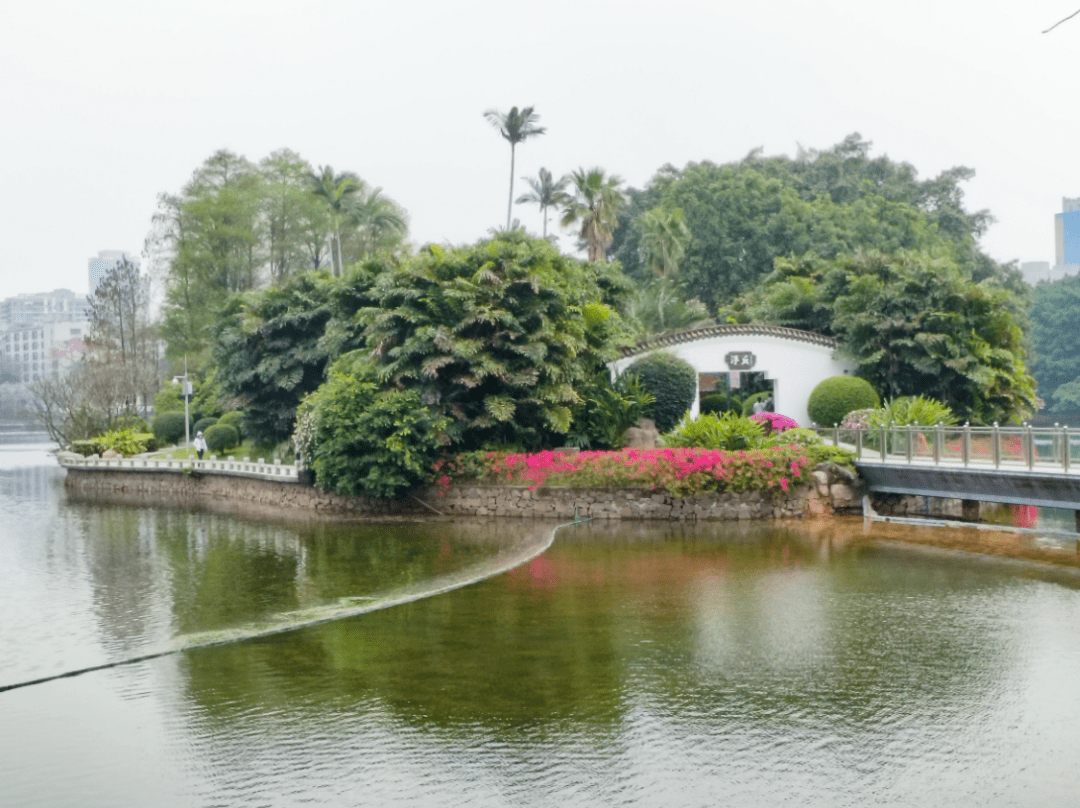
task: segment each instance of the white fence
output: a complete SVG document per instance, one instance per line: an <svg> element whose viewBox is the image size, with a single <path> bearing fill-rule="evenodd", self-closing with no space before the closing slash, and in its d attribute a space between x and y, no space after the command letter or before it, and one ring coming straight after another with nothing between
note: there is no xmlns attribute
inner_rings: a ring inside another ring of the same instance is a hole
<svg viewBox="0 0 1080 808"><path fill-rule="evenodd" d="M253 463L248 457L238 460L231 456L223 459L212 456L205 460L189 459L109 458L86 458L67 455L60 458L61 465L67 468L84 468L100 470L118 470L144 472L204 473L239 476L288 482L298 482L297 466L283 464L276 459L268 463L262 457Z"/></svg>

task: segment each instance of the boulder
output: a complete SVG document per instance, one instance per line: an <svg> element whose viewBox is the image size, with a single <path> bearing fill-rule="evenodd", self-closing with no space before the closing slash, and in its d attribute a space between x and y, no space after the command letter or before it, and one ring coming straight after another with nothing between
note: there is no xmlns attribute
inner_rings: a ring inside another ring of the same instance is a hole
<svg viewBox="0 0 1080 808"><path fill-rule="evenodd" d="M654 420L643 418L638 421L637 426L628 428L624 434L626 448L652 449L657 448L660 438L660 434L655 425Z"/></svg>

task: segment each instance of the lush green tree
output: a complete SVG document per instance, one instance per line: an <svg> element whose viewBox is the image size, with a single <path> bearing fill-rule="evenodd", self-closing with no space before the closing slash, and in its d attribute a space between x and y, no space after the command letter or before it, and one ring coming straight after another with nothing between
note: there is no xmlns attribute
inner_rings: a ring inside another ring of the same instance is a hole
<svg viewBox="0 0 1080 808"><path fill-rule="evenodd" d="M641 248L643 260L647 268L657 277L668 280L675 279L691 239L691 233L686 223L682 209L669 210L662 208L654 208L643 215L636 223L641 232Z"/></svg>
<svg viewBox="0 0 1080 808"><path fill-rule="evenodd" d="M548 169L541 167L537 177L522 177L532 190L516 199L517 204L537 204L540 208L543 222L542 237L547 239L548 209L561 207L567 200L566 188L571 179L565 176L555 180Z"/></svg>
<svg viewBox="0 0 1080 808"><path fill-rule="evenodd" d="M360 190L353 196L347 209L344 249L347 264L372 258L381 253L392 253L400 248L408 229L407 218L403 210L382 194L382 188L369 189L362 181Z"/></svg>
<svg viewBox="0 0 1080 808"><path fill-rule="evenodd" d="M534 448L555 443L570 427L572 408L581 401L574 387L593 372L600 361L614 358L619 339L625 336L621 319L608 303L620 293L610 268L596 269L559 254L548 242L510 232L467 248L445 249L432 245L396 270L380 274L371 293L377 303L358 312L366 327L367 350L378 365L379 378L388 388L419 391L423 401L453 420L446 432L457 448L477 448L487 442Z"/></svg>
<svg viewBox="0 0 1080 808"><path fill-rule="evenodd" d="M347 495L366 495L379 498L399 497L423 482L446 441L445 431L450 420L424 402L419 389L388 389L378 377L378 368L354 351L339 359L330 370L328 381L306 399L301 410L300 421L310 425L298 431L311 435L304 443L302 455L313 472L320 487Z"/></svg>
<svg viewBox="0 0 1080 808"><path fill-rule="evenodd" d="M339 282L325 274L309 272L293 277L280 286L233 297L223 309L216 331L214 355L219 383L225 392L243 403L246 430L258 441L277 442L288 438L293 432L296 410L303 396L315 390L324 380L326 367L331 357L322 341L332 314L331 297Z"/></svg>
<svg viewBox="0 0 1080 808"><path fill-rule="evenodd" d="M1053 399L1057 390L1064 385L1073 383L1080 375L1080 330L1075 326L1080 320L1080 276L1039 284L1034 290L1030 317L1032 325L1030 337L1034 355L1031 371L1038 383L1038 395L1048 403Z"/></svg>
<svg viewBox="0 0 1080 808"><path fill-rule="evenodd" d="M612 241L612 233L618 221L618 211L626 200L620 189L623 180L615 175L606 175L603 169L597 167L588 170L581 168L571 173L570 178L574 188L574 195L566 197L561 222L562 227L579 227L579 245L587 250L589 262L605 261L605 249Z"/></svg>
<svg viewBox="0 0 1080 808"><path fill-rule="evenodd" d="M281 149L272 153L258 165L263 181L262 210L265 232L267 262L271 282L280 283L294 273L310 268L318 270L325 261L326 237L329 227L328 215L325 204L311 192L310 182L311 166L297 154L287 149Z"/></svg>
<svg viewBox="0 0 1080 808"><path fill-rule="evenodd" d="M308 178L310 183L311 192L325 203L329 218L332 268L335 275L340 276L343 272L343 264L341 246L341 228L350 213L350 203L353 197L363 189L362 180L353 172L335 173L330 166L321 166L319 173L311 173Z"/></svg>
<svg viewBox="0 0 1080 808"><path fill-rule="evenodd" d="M630 192L631 203L614 236L612 251L632 277L643 278L648 275L638 222L654 207L682 208L692 235L681 270L690 297L697 296L715 312L770 274L776 257L798 256L813 251L827 259L858 250L946 250L979 281L989 278L1012 291L1016 299L1008 301L1015 316L1022 316L1025 293L1015 270L998 264L977 249L977 242L992 219L986 211L968 212L964 206L963 185L974 173L960 166L923 181L910 164L870 155L870 143L855 133L828 150L800 150L796 157L763 157L757 149L740 161L724 165L692 163L680 170L665 165L644 189Z"/></svg>
<svg viewBox="0 0 1080 808"><path fill-rule="evenodd" d="M1024 365L1023 334L1009 308L1007 291L990 282L976 283L950 255L906 251L895 255L874 252L843 256L828 260L811 255L798 259L778 259L776 270L764 284L757 302L748 309L752 319L836 335L844 345L842 351L856 362L859 373L886 399L907 395L926 395L948 404L957 415L974 423L1002 422L1030 415L1034 404L1034 384Z"/></svg>
<svg viewBox="0 0 1080 808"><path fill-rule="evenodd" d="M520 110L515 105L508 113L504 114L495 109L491 109L484 112L484 116L499 132L501 136L509 142L511 149L510 182L506 230L511 230L511 217L513 201L513 189L515 166L515 155L516 145L531 137L539 136L545 133L546 128L537 125L539 117L534 111L533 107L525 107Z"/></svg>

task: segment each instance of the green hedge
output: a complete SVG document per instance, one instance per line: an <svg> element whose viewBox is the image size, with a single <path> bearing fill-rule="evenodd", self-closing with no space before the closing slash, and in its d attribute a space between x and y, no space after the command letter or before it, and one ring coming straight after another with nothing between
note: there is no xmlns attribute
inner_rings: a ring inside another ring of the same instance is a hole
<svg viewBox="0 0 1080 808"><path fill-rule="evenodd" d="M192 428L192 435L196 434L201 431L204 432L210 427L220 422L218 418L210 417L206 417L195 422Z"/></svg>
<svg viewBox="0 0 1080 808"><path fill-rule="evenodd" d="M824 380L815 387L810 396L807 405L808 415L815 424L828 427L841 423L847 414L856 410L878 407L880 402L878 394L866 380L853 376L835 376Z"/></svg>
<svg viewBox="0 0 1080 808"><path fill-rule="evenodd" d="M75 452L84 456L89 456L95 454L100 455L109 450L113 450L126 457L158 449L154 435L132 429L122 429L108 432L90 439L72 441L70 448Z"/></svg>
<svg viewBox="0 0 1080 808"><path fill-rule="evenodd" d="M240 439L243 440L246 435L246 431L244 427L244 413L240 411L231 411L223 414L216 422L220 425L226 425L231 426L236 429Z"/></svg>
<svg viewBox="0 0 1080 808"><path fill-rule="evenodd" d="M183 412L167 412L157 415L152 422L152 432L161 445L169 445L179 443L185 437L185 417Z"/></svg>
<svg viewBox="0 0 1080 808"><path fill-rule="evenodd" d="M217 452L224 451L240 444L239 432L231 425L218 423L209 426L204 431L204 438L210 451Z"/></svg>
<svg viewBox="0 0 1080 808"><path fill-rule="evenodd" d="M646 390L655 400L651 407L651 414L658 430L662 433L669 432L682 418L692 405L697 392L697 373L689 363L669 353L656 352L637 360L627 368L626 373L634 374L640 379Z"/></svg>

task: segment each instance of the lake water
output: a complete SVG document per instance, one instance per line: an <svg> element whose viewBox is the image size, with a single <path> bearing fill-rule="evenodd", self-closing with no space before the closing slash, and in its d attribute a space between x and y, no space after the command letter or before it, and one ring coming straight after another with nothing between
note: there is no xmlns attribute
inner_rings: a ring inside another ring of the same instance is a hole
<svg viewBox="0 0 1080 808"><path fill-rule="evenodd" d="M846 538L863 530L861 519L828 525L583 525L561 529L545 552L553 524L469 521L359 525L261 523L216 513L97 506L66 501L61 472L40 446L0 445L0 688L203 642L252 637L0 692L0 805L7 806L633 806L1052 806L1073 804L1080 781L1080 588L978 564L881 549L844 549ZM266 633L344 613L351 615L281 633Z"/></svg>

